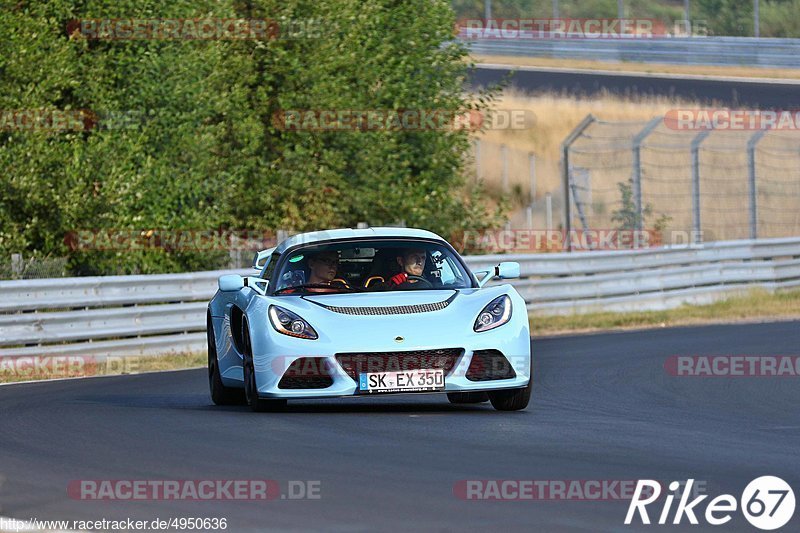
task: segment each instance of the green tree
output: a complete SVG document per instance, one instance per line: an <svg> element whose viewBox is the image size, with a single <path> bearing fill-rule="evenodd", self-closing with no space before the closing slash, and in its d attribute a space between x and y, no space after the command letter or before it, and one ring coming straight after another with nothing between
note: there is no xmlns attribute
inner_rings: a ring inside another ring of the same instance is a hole
<svg viewBox="0 0 800 533"><path fill-rule="evenodd" d="M616 229L624 231L636 230L640 228L650 230L655 233L655 242L660 242L663 237L662 233L672 219L668 215L662 214L654 221L650 227L647 226L647 219L653 215L654 210L652 205L648 203L642 207L641 213L637 210L636 203L633 196L632 179L627 182L620 182L617 184L620 192L621 204L619 209L612 211L611 221L617 223Z"/></svg>
<svg viewBox="0 0 800 533"><path fill-rule="evenodd" d="M753 2L737 0L697 0L693 5L693 19L706 21L711 34L725 36L752 36L754 28L753 21Z"/></svg>
<svg viewBox="0 0 800 533"><path fill-rule="evenodd" d="M86 131L41 132L0 130L0 258L17 251L29 256L68 254L65 236L78 229L187 229L234 228L310 230L367 221L373 224L403 222L448 234L464 229L480 229L498 222L501 213L486 206L479 190L465 188L464 165L471 134L467 131L334 132L283 131L271 121L275 111L292 109L435 109L451 112L486 108L493 100L490 92L473 101L462 89L469 68L464 47L451 42L454 17L448 3L440 0L377 0L356 4L345 0L157 1L121 0L111 6L100 0L55 0L45 3L22 0L8 3L0 13L0 109L91 110L103 117L115 115L129 120L125 127L104 126ZM87 40L69 31L68 20L87 18L206 18L273 18L285 27L300 20L319 34L255 41ZM71 254L71 266L78 273L158 272L219 267L226 253L122 250Z"/></svg>

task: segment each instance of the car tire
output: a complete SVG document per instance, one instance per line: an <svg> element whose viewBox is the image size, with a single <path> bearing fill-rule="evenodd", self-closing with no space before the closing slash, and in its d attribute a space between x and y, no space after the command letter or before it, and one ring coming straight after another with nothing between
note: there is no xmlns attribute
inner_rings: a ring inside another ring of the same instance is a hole
<svg viewBox="0 0 800 533"><path fill-rule="evenodd" d="M207 330L208 356L208 372L210 393L213 403L217 405L242 405L245 401L244 390L225 386L222 381L219 369L215 338L212 326L209 319Z"/></svg>
<svg viewBox="0 0 800 533"><path fill-rule="evenodd" d="M244 322L242 339L243 341L243 359L244 390L246 401L254 412L270 412L279 411L285 408L287 404L286 399L265 399L258 397L251 342L246 321Z"/></svg>
<svg viewBox="0 0 800 533"><path fill-rule="evenodd" d="M490 401L486 392L453 392L451 393L447 393L447 398L451 404L475 404Z"/></svg>
<svg viewBox="0 0 800 533"><path fill-rule="evenodd" d="M489 399L492 405L496 410L503 411L513 411L525 409L528 405L532 394L533 378L532 359L530 365L531 365L529 374L530 378L527 386L523 388L494 391L488 393Z"/></svg>

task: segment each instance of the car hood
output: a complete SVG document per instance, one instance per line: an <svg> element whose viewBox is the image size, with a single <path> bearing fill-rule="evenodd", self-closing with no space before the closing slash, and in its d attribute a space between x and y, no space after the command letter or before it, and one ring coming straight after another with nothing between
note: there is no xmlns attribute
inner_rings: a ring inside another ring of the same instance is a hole
<svg viewBox="0 0 800 533"><path fill-rule="evenodd" d="M303 344L297 347L317 353L351 352L366 349L373 351L390 351L399 349L397 338L404 339L402 346L409 350L439 347L461 347L469 342L469 336L480 336L476 341L487 342L498 335L473 332L473 325L480 311L493 299L502 294L511 296L515 309L512 319L514 323L496 332L513 339L527 327L527 315L524 302L509 284L478 289L393 291L376 293L311 295L293 295L259 298L255 304L262 308L265 315L269 305L277 305L297 314L311 325L319 335L319 339L311 343L281 335L278 340L286 344Z"/></svg>

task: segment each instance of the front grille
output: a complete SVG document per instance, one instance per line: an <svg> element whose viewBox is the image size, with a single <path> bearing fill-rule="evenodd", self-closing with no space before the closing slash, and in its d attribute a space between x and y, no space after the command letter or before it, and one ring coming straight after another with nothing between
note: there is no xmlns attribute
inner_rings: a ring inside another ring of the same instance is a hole
<svg viewBox="0 0 800 533"><path fill-rule="evenodd" d="M463 348L448 348L433 350L423 350L396 352L339 353L335 355L337 361L352 379L358 381L359 373L386 372L394 372L408 370L433 369L443 369L446 375L450 372L463 352Z"/></svg>
<svg viewBox="0 0 800 533"><path fill-rule="evenodd" d="M353 307L334 306L313 302L333 312L349 315L358 315L362 316L377 315L387 315L410 314L432 312L441 310L447 307L455 298L455 293L451 297L443 301L423 304L388 306L375 306Z"/></svg>
<svg viewBox="0 0 800 533"><path fill-rule="evenodd" d="M334 383L326 365L324 358L300 358L292 362L292 363L286 371L279 382L278 387L282 389L321 389L329 387Z"/></svg>
<svg viewBox="0 0 800 533"><path fill-rule="evenodd" d="M470 365L466 373L466 378L471 381L487 381L503 379L514 379L516 375L510 363L500 351L496 350L476 350L473 354Z"/></svg>

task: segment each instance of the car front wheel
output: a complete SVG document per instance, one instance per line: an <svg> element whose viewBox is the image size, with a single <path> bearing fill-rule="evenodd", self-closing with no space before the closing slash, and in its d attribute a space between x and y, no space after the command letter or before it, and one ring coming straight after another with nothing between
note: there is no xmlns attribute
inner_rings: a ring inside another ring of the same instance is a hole
<svg viewBox="0 0 800 533"><path fill-rule="evenodd" d="M240 405L244 403L245 399L243 391L240 389L228 387L223 384L220 373L217 355L215 338L213 328L209 322L207 330L208 354L208 373L210 393L212 401L217 405Z"/></svg>
<svg viewBox="0 0 800 533"><path fill-rule="evenodd" d="M532 394L533 376L532 359L529 373L530 377L528 385L524 388L493 391L488 393L492 405L496 410L505 411L513 411L525 409L528 405Z"/></svg>
<svg viewBox="0 0 800 533"><path fill-rule="evenodd" d="M251 343L246 323L245 322L243 337L243 358L244 388L246 401L253 411L258 412L262 412L279 411L286 407L287 403L286 399L263 399L258 396Z"/></svg>

